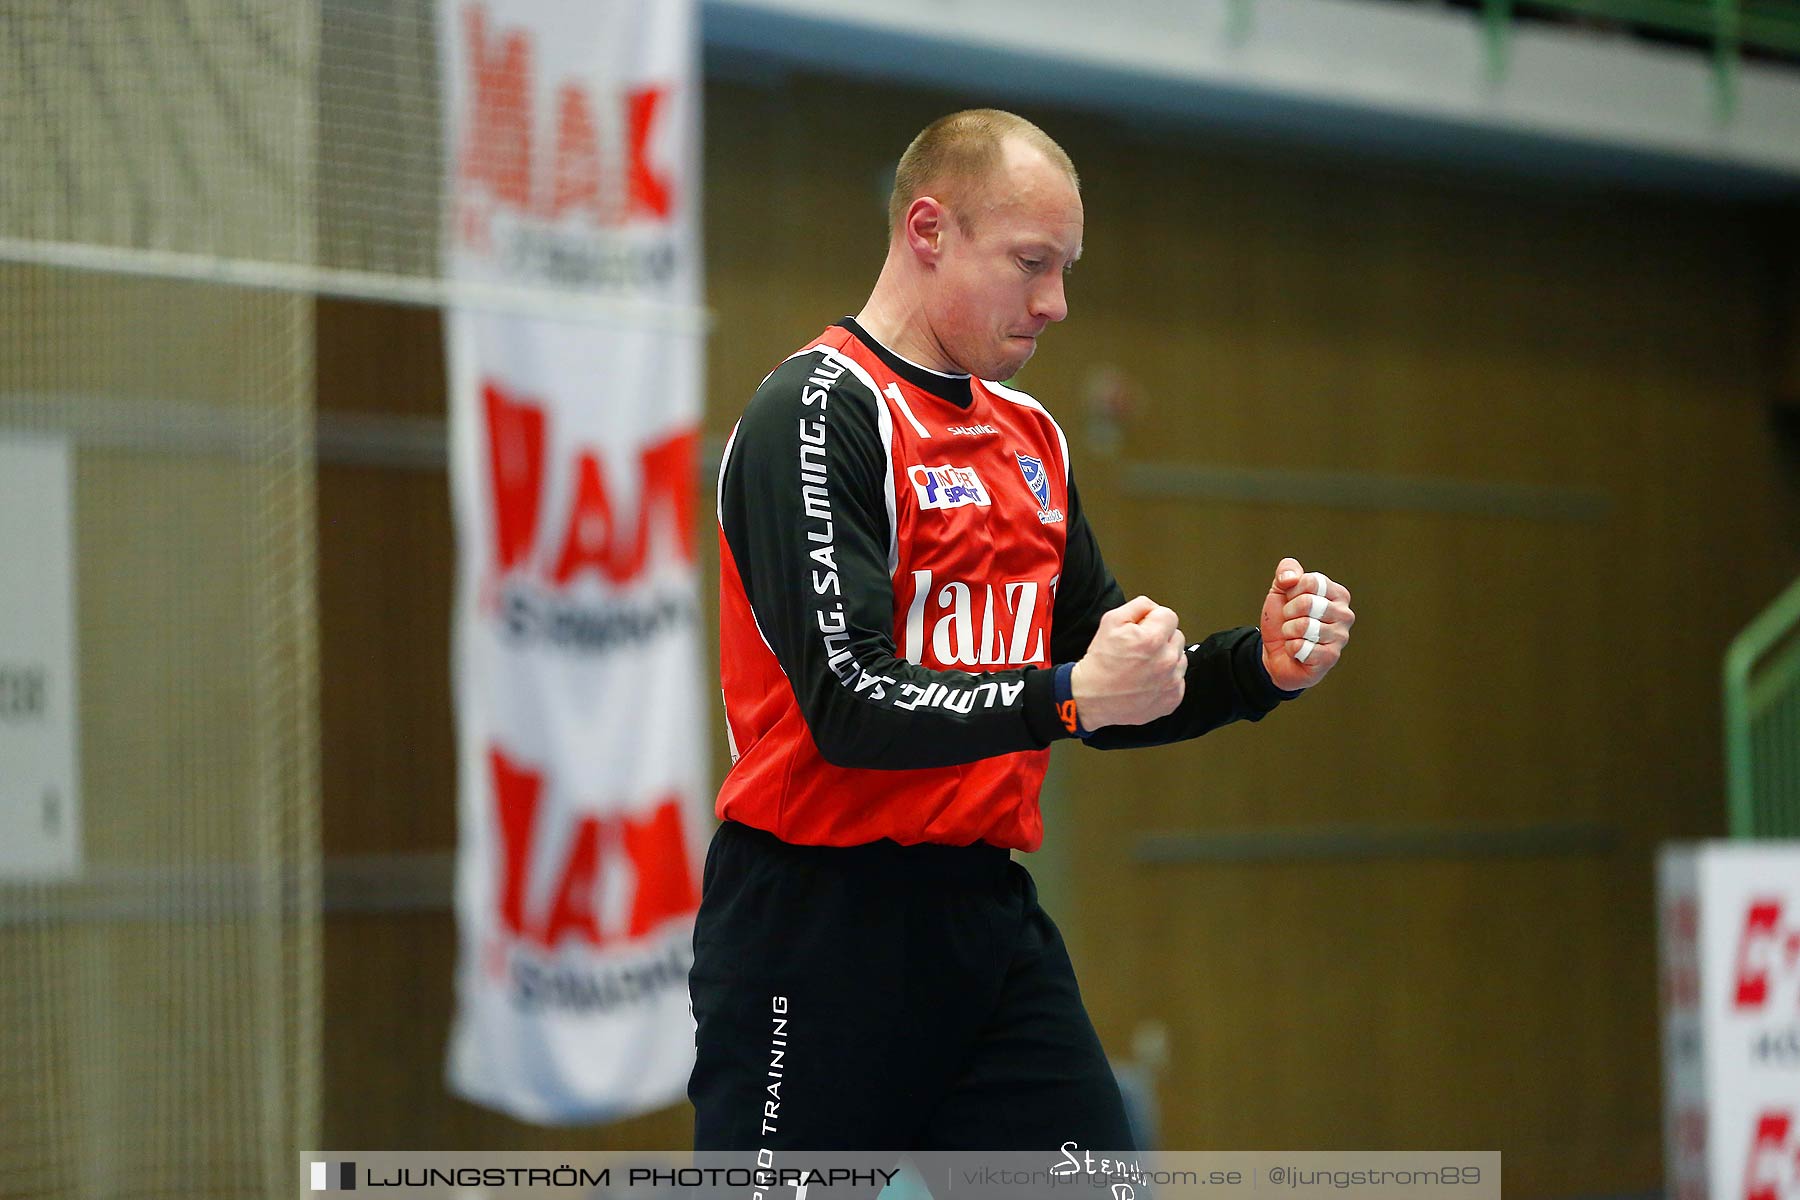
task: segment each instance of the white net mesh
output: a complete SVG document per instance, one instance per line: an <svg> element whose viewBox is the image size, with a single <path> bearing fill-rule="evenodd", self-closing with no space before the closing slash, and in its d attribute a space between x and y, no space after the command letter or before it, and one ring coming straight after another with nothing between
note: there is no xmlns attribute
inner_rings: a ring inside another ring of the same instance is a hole
<svg viewBox="0 0 1800 1200"><path fill-rule="evenodd" d="M319 1143L320 886L314 541L314 297L328 295L411 305L457 304L704 328L704 312L567 291L446 282L438 258L445 177L434 0L0 0L0 442L66 443L72 459L75 678L81 862L69 879L28 881L0 870L0 1197L290 1196L299 1182L299 1151ZM51 820L50 806L0 754L0 819Z"/></svg>
<svg viewBox="0 0 1800 1200"><path fill-rule="evenodd" d="M307 294L206 283L205 261L300 265L314 262L318 9L292 0L159 0L125 3L8 0L0 23L0 443L66 444L72 465L73 626L81 861L65 879L0 878L0 1194L9 1197L182 1197L292 1194L297 1150L316 1140L318 865L313 599L312 302ZM0 762L0 806L33 804L23 763Z"/></svg>
<svg viewBox="0 0 1800 1200"><path fill-rule="evenodd" d="M314 6L231 0L156 0L143 4L10 0L3 8L6 66L2 83L8 135L0 145L0 231L13 238L299 262L312 259L313 102L318 20Z"/></svg>
<svg viewBox="0 0 1800 1200"><path fill-rule="evenodd" d="M319 102L320 154L319 263L325 268L415 279L437 278L442 162L435 18L431 0L325 0L321 44Z"/></svg>

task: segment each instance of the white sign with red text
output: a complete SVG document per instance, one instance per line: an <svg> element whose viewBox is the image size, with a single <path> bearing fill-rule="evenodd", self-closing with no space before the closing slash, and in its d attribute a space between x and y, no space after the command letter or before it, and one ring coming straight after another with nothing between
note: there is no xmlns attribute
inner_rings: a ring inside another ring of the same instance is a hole
<svg viewBox="0 0 1800 1200"><path fill-rule="evenodd" d="M1711 842L1664 848L1659 864L1663 1017L1664 1021L1666 1193L1677 1200L1800 1200L1800 841Z"/></svg>
<svg viewBox="0 0 1800 1200"><path fill-rule="evenodd" d="M702 350L698 333L654 316L700 304L697 31L692 0L439 0L438 23L450 189L444 231L446 270L455 281L571 290L620 302L616 320L455 309L447 312L452 482L459 555L453 644L459 753L458 978L447 1076L460 1095L530 1121L566 1122L616 1119L680 1100L693 1059L693 1025L685 990L706 817L694 534Z"/></svg>

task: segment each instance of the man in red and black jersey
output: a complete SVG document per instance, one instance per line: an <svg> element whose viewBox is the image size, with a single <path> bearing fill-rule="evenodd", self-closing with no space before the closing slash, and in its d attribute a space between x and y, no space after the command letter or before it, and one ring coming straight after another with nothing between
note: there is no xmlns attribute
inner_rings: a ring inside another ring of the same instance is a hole
<svg viewBox="0 0 1800 1200"><path fill-rule="evenodd" d="M699 1054L690 1084L698 1150L1054 1150L1070 1140L1095 1151L1133 1148L1119 1094L1082 1003L1063 942L1010 851L1035 851L1044 836L1037 798L1052 740L1077 736L1102 749L1164 744L1268 713L1335 666L1355 619L1346 588L1285 558L1265 599L1259 626L1227 630L1188 646L1172 611L1141 596L1128 601L1106 567L1084 514L1061 429L1034 398L989 380L1012 378L1049 324L1065 318L1064 274L1081 252L1082 209L1074 166L1047 134L1014 115L980 109L936 121L909 146L896 174L888 258L867 305L786 359L761 384L727 445L719 479L722 682L734 763L717 800L721 825L707 858L691 982Z"/></svg>

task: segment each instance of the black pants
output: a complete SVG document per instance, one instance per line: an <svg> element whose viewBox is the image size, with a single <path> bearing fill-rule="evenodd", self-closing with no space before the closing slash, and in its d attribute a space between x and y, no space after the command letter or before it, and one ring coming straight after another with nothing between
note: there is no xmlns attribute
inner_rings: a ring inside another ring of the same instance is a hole
<svg viewBox="0 0 1800 1200"><path fill-rule="evenodd" d="M793 846L747 826L726 821L717 832L707 856L690 986L697 1030L697 1062L689 1083L699 1150L1055 1150L1067 1141L1097 1151L1133 1149L1121 1096L1081 999L1061 934L1040 907L1030 875L996 847L900 846L892 841L851 848Z"/></svg>

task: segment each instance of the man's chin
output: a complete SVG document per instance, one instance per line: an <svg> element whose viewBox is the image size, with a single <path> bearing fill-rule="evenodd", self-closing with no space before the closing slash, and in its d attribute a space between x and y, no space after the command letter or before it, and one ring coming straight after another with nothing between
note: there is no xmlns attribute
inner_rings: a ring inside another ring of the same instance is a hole
<svg viewBox="0 0 1800 1200"><path fill-rule="evenodd" d="M995 372L985 377L998 381L1002 381L1017 373L1029 360L1035 352L1036 346L1035 338L1009 338L1002 354L997 359Z"/></svg>

